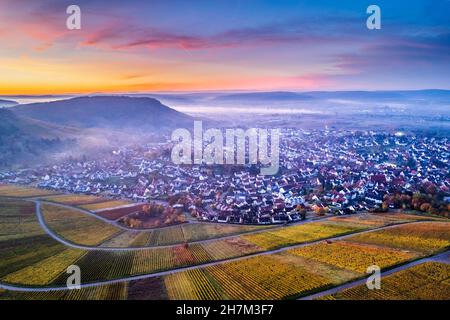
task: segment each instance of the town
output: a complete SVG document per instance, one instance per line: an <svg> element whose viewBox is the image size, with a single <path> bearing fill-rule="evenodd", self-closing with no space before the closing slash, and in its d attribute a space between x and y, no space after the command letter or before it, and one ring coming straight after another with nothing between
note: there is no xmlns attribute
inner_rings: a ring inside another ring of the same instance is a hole
<svg viewBox="0 0 450 320"><path fill-rule="evenodd" d="M72 159L52 165L0 172L0 182L26 185L72 193L100 195L112 198L124 198L142 202L158 201L182 210L198 220L226 223L249 224L268 224L287 223L303 219L308 212L319 215L332 214L352 214L360 212L405 209L414 209L449 217L450 207L449 138L427 137L401 132L379 132L371 131L282 129L280 141L280 169L277 175L265 176L260 174L258 165L221 165L191 164L175 165L171 160L171 142L167 136L167 143L127 146L97 158Z"/></svg>

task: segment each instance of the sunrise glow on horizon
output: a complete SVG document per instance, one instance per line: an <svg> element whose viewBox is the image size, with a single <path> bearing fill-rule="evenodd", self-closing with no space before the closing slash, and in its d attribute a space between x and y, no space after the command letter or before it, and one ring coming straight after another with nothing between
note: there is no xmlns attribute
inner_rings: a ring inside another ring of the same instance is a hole
<svg viewBox="0 0 450 320"><path fill-rule="evenodd" d="M348 1L344 3L331 1L198 1L191 3L184 1L153 1L146 3L131 1L122 4L99 0L74 2L82 8L82 30L69 30L65 27L67 2L46 0L37 2L2 0L0 6L0 95L29 94L56 94L172 91L233 90L295 90L299 91L330 90L450 89L450 28L448 23L449 1L408 1L408 11L404 11L405 4L388 1L376 1L383 11L383 28L379 30L368 30L365 24L368 1Z"/></svg>

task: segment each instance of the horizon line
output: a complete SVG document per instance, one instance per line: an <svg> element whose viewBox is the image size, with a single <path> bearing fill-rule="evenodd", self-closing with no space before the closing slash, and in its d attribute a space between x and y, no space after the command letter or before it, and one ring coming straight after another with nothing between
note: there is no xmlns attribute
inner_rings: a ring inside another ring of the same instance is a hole
<svg viewBox="0 0 450 320"><path fill-rule="evenodd" d="M359 89L325 90L282 90L278 89L260 90L237 89L209 90L208 89L202 90L165 90L137 92L136 91L122 92L89 92L85 93L81 92L51 93L23 94L2 94L0 91L0 97L46 97L50 96L54 97L73 96L84 96L107 95L135 95L158 94L180 94L197 93L201 94L212 93L307 93L330 92L393 92L406 91L410 92L429 91L450 91L450 88L423 88L421 89L368 89Z"/></svg>

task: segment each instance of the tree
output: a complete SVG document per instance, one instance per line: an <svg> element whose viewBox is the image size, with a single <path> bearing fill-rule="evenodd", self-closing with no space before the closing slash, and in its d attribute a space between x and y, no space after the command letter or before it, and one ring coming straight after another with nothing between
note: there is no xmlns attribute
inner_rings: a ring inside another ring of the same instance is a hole
<svg viewBox="0 0 450 320"><path fill-rule="evenodd" d="M420 207L420 211L424 212L428 212L431 208L431 205L428 203L423 203Z"/></svg>

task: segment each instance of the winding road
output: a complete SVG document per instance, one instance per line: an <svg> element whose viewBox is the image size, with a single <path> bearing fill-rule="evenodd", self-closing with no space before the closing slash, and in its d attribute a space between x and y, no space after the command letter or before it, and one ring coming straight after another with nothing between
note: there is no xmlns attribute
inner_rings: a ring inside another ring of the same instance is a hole
<svg viewBox="0 0 450 320"><path fill-rule="evenodd" d="M81 284L81 288L86 288L95 287L129 281L146 279L156 277L164 276L180 272L213 266L229 262L233 262L254 257L278 253L292 249L311 245L322 242L326 240L322 239L289 246L282 248L260 252L239 257L190 266L154 273L141 275L124 277L110 280ZM52 238L69 247L87 250L96 250L117 251L130 250L130 248L116 248L86 247L75 244L62 239L47 226L40 211L40 204L38 201L36 204L38 220L42 227ZM13 291L34 292L46 292L53 291L68 290L66 286L35 287L28 287L12 285L6 283L0 282L0 288ZM396 227L402 224L415 224L423 221L408 222L380 227L326 239L328 241L335 241L342 240L357 234L362 234ZM444 259L450 255L450 250L435 257L425 257L387 271L383 275L389 274L393 272L401 270L413 265L433 259ZM351 283L345 284L318 294L317 297L328 294L328 292L336 292L344 288L354 286L365 282L365 278ZM317 296L313 295L305 298L314 298ZM149 249L140 247L138 250L144 250ZM206 241L217 240L212 239Z"/></svg>
<svg viewBox="0 0 450 320"><path fill-rule="evenodd" d="M278 253L292 249L312 245L324 241L325 239L311 241L276 249L223 260L174 269L155 273L117 278L118 279L81 284L81 288L86 288L95 287L129 281L138 280L169 275L180 272L213 266L229 262L233 262L254 257ZM50 237L68 247L85 250L94 251L112 251L147 250L153 248L173 247L174 245L147 247L130 247L124 248L94 247L81 245L73 243L62 238L47 226L41 211L41 202L71 209L75 209L111 224L110 220L100 217L87 210L72 207L72 206L32 199L27 201L33 201L36 205L36 213L39 224ZM382 277L393 273L427 261L438 261L450 263L450 250L433 256L420 258L414 261L408 262L392 269L382 272ZM6 283L0 282L0 288L12 291L31 292L44 292L66 290L70 290L65 286L33 287L12 285ZM316 294L300 298L300 300L309 300L318 298L325 295L333 294L344 289L356 286L365 283L366 278L353 281ZM330 241L342 240L357 234L362 234L396 227L402 224L414 224L424 222L422 221L412 221L379 227L368 230L359 231L344 235L326 239ZM189 243L205 243L222 239L232 238L239 235L232 235L219 238L195 241ZM253 231L245 233L251 233L262 232L271 228ZM299 222L300 224L311 222L311 220ZM280 228L284 226L277 226L274 228Z"/></svg>
<svg viewBox="0 0 450 320"><path fill-rule="evenodd" d="M70 247L78 249L104 251L119 251L142 250L161 248L170 248L181 244L181 243L162 245L131 247L99 247L80 245L69 241L63 238L53 231L46 223L41 210L41 203L45 204L49 204L60 207L78 211L99 219L109 224L116 225L113 221L100 217L93 213L87 210L74 207L67 205L37 200L32 200L36 205L36 214L41 227L54 239ZM307 220L291 223L287 226L282 225L278 225L251 231L247 231L224 236L201 240L189 241L189 244L199 244L211 242L219 240L224 240L234 238L243 235L253 234L281 228L288 228L293 226L327 219L328 217L314 220ZM126 231L141 232L147 232L144 230L131 229ZM168 228L172 228L173 226L158 228L157 230ZM146 231L150 233L150 230Z"/></svg>

